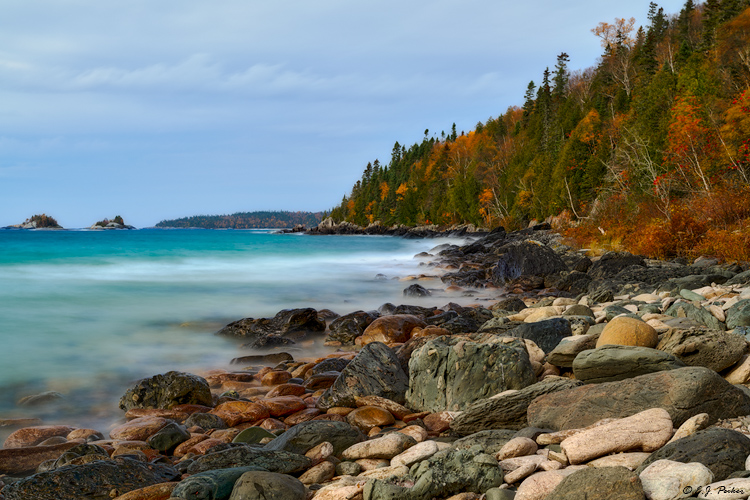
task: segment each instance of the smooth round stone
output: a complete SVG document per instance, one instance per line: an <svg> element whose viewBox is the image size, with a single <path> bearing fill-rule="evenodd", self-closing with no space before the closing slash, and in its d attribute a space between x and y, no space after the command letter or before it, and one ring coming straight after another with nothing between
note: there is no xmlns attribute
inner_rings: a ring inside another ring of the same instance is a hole
<svg viewBox="0 0 750 500"><path fill-rule="evenodd" d="M288 383L282 383L275 387L267 393L266 397L269 398L280 396L301 396L306 393L306 389L302 384Z"/></svg>
<svg viewBox="0 0 750 500"><path fill-rule="evenodd" d="M283 422L277 419L273 418L267 418L261 422L260 427L267 430L271 431L280 430L285 430L288 426Z"/></svg>
<svg viewBox="0 0 750 500"><path fill-rule="evenodd" d="M223 429L227 427L226 423L219 416L208 413L202 413L198 412L189 416L185 422L186 427L198 426L205 430L214 429Z"/></svg>
<svg viewBox="0 0 750 500"><path fill-rule="evenodd" d="M115 440L132 441L144 441L168 424L170 420L160 417L139 417L114 428L110 432L110 437Z"/></svg>
<svg viewBox="0 0 750 500"><path fill-rule="evenodd" d="M71 427L58 425L42 426L27 427L19 429L10 434L3 445L4 448L19 448L23 447L34 446L52 437L59 436L66 436L75 429Z"/></svg>
<svg viewBox="0 0 750 500"><path fill-rule="evenodd" d="M336 474L336 466L332 463L328 461L324 461L309 469L303 474L301 475L299 479L302 483L307 485L324 483L332 479Z"/></svg>
<svg viewBox="0 0 750 500"><path fill-rule="evenodd" d="M655 329L641 320L628 317L616 317L607 323L598 340L596 346L597 348L608 344L619 345L648 347L653 348L659 343L658 335Z"/></svg>
<svg viewBox="0 0 750 500"><path fill-rule="evenodd" d="M285 370L277 370L266 373L263 377L261 381L262 385L267 386L273 386L285 383L292 378L292 374Z"/></svg>
<svg viewBox="0 0 750 500"><path fill-rule="evenodd" d="M306 408L286 417L284 421L287 425L291 426L295 425L312 420L316 417L322 414L322 411L316 408Z"/></svg>
<svg viewBox="0 0 750 500"><path fill-rule="evenodd" d="M104 439L104 435L100 432L96 430L90 429L76 429L67 435L67 440L71 441L81 439L86 442L102 440Z"/></svg>
<svg viewBox="0 0 750 500"><path fill-rule="evenodd" d="M364 432L367 432L374 427L381 427L390 425L395 423L395 418L390 412L382 408L373 406L363 406L353 411L347 415L347 421L352 425L359 428Z"/></svg>
<svg viewBox="0 0 750 500"><path fill-rule="evenodd" d="M258 402L267 408L271 417L277 417L289 415L305 409L307 408L307 404L300 397L294 396L279 396L277 397L264 399Z"/></svg>
<svg viewBox="0 0 750 500"><path fill-rule="evenodd" d="M343 476L345 475L354 476L358 475L362 470L361 464L351 461L344 461L339 463L336 467L336 474Z"/></svg>
<svg viewBox="0 0 750 500"><path fill-rule="evenodd" d="M316 391L322 389L326 389L332 385L340 375L340 372L334 371L330 371L311 375L303 384L304 387L312 391Z"/></svg>
<svg viewBox="0 0 750 500"><path fill-rule="evenodd" d="M270 416L268 407L262 404L244 401L229 401L219 405L210 412L216 415L226 422L227 426L232 427L244 422L254 422Z"/></svg>

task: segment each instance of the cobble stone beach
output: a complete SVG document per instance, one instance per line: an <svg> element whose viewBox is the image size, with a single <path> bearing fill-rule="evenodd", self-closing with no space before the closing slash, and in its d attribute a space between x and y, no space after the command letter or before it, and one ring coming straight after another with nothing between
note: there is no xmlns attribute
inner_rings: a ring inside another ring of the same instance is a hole
<svg viewBox="0 0 750 500"><path fill-rule="evenodd" d="M190 373L169 370L136 382L120 397L121 421L111 428L90 429L65 422L5 419L3 426L13 429L0 450L0 497L4 500L155 499L476 500L750 498L750 464L750 269L712 259L657 261L618 251L594 256L566 245L546 224L519 232L472 233L470 244L443 244L418 257L423 273L404 278L403 302L382 304L377 310L337 311L309 308L286 309L269 318L238 318L216 333L245 343L251 350L231 361L231 368ZM332 226L329 221L314 232L351 233L362 229ZM430 237L431 228L410 234ZM327 354L319 355L312 347L324 346Z"/></svg>

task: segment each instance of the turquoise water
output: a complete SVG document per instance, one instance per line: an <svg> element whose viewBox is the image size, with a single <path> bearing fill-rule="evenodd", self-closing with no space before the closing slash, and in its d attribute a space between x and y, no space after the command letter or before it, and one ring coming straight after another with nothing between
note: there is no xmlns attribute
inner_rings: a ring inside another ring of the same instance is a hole
<svg viewBox="0 0 750 500"><path fill-rule="evenodd" d="M33 414L50 421L68 420L74 424L105 422L117 415L116 403L126 386L135 379L174 369L196 371L211 367L225 367L234 356L249 354L234 341L211 335L227 323L243 317L270 317L283 308L301 307L328 308L342 314L361 309L374 309L387 302L403 303L402 290L407 285L395 279L375 280L377 273L396 278L425 271L412 256L440 244L440 240L407 240L389 237L288 235L259 231L151 230L127 231L0 231L0 419ZM53 390L65 395L61 403L41 408L18 408L15 403L21 397Z"/></svg>

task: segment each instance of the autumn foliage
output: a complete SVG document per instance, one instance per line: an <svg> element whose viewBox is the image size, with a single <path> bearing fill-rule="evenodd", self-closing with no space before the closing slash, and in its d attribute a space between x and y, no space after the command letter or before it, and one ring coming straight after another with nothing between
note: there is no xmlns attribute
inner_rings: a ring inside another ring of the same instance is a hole
<svg viewBox="0 0 750 500"><path fill-rule="evenodd" d="M750 1L696 3L688 0L678 14L670 16L651 2L647 22L639 27L633 18L616 18L613 23L603 22L591 30L600 40L604 51L596 66L572 72L567 66L569 55L560 52L552 69L548 68L526 87L523 102L465 132L425 133L424 140L409 147L395 143L388 163L369 162L360 180L330 215L363 225L376 221L386 225L471 223L489 228L502 225L512 229L565 212L571 216L565 232L582 246L621 248L657 257L694 256L705 253L735 260L750 260L748 237L750 214Z"/></svg>

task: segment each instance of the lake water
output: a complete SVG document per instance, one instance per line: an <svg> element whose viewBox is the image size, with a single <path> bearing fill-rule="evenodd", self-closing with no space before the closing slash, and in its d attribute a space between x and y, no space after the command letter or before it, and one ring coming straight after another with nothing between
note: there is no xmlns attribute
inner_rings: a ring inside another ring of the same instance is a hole
<svg viewBox="0 0 750 500"><path fill-rule="evenodd" d="M0 231L0 418L39 416L47 423L87 424L106 432L102 425L122 415L116 404L124 389L136 379L170 370L197 371L211 367L226 367L233 357L250 354L234 341L212 335L226 323L245 317L270 317L281 309L297 307L329 308L341 314L377 308L385 302L404 303L402 290L409 284L393 279L427 271L414 256L447 240L416 240L371 236L314 236L263 231L168 230L146 229L129 231ZM65 397L55 405L21 409L15 404L20 398L47 391L57 391ZM433 305L442 305L450 300L433 299ZM375 279L381 273L389 279Z"/></svg>

